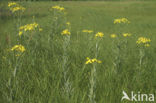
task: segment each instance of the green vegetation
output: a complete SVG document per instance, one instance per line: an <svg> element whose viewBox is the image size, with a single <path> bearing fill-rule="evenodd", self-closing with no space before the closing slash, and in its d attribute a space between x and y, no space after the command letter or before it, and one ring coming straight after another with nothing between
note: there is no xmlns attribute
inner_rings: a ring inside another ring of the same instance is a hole
<svg viewBox="0 0 156 103"><path fill-rule="evenodd" d="M129 95L131 91L151 94L149 93L155 94L156 84L156 63L155 65L156 57L156 28L156 13L156 2L139 1L119 2L86 1L86 2L79 1L75 2L69 1L64 2L20 2L20 4L27 9L21 14L10 13L7 2L1 2L0 5L0 76L0 103L94 103L95 100L98 103L121 103L122 92L124 89ZM32 32L30 31L24 32L20 38L19 34L19 27L27 24L31 24L35 22L38 23L37 29ZM139 37L143 37L150 38L151 42L149 47L145 47L144 45L140 45L136 43ZM17 52L10 49L16 44L20 44L25 47L25 51L21 54L17 55ZM119 18L126 18L131 22L128 24L113 24L114 20ZM87 60L87 57L96 59L102 61L102 63L85 64ZM65 8L65 13L61 11L62 12L51 10L50 7L57 5ZM104 32L104 37L100 38L95 38L97 32ZM68 29L71 33L71 35L61 35L62 31ZM92 33L87 33L81 32L86 29L94 31ZM130 32L131 36L125 37L121 34ZM110 38L111 34L116 34L117 38ZM126 99L122 103L130 103ZM43 31L37 30L42 27ZM67 25L66 22L70 22L70 25ZM91 92L93 86L93 95ZM95 82L91 82L92 79ZM146 101L141 103L147 103Z"/></svg>

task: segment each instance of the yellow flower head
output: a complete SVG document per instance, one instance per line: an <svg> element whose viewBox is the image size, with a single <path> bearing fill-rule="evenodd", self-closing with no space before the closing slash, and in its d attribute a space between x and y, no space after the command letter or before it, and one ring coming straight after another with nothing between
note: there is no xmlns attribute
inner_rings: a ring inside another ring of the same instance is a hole
<svg viewBox="0 0 156 103"><path fill-rule="evenodd" d="M92 33L94 31L90 30L83 30L82 32L88 33Z"/></svg>
<svg viewBox="0 0 156 103"><path fill-rule="evenodd" d="M10 9L13 13L17 11L24 11L25 9L25 8L21 6L17 6L17 7L10 8Z"/></svg>
<svg viewBox="0 0 156 103"><path fill-rule="evenodd" d="M130 23L130 21L126 18L121 18L121 21L124 23Z"/></svg>
<svg viewBox="0 0 156 103"><path fill-rule="evenodd" d="M148 38L143 37L139 37L136 43L139 44L143 43L143 44L151 42L152 41Z"/></svg>
<svg viewBox="0 0 156 103"><path fill-rule="evenodd" d="M19 31L19 36L20 36L24 33L22 31Z"/></svg>
<svg viewBox="0 0 156 103"><path fill-rule="evenodd" d="M13 13L17 11L24 11L26 9L15 2L10 2L9 1L8 6Z"/></svg>
<svg viewBox="0 0 156 103"><path fill-rule="evenodd" d="M137 41L135 42L138 44L142 44L146 47L149 47L151 45L149 43L152 41L148 38L143 37L139 37Z"/></svg>
<svg viewBox="0 0 156 103"><path fill-rule="evenodd" d="M114 24L119 23L121 23L121 20L119 19L115 19L114 22Z"/></svg>
<svg viewBox="0 0 156 103"><path fill-rule="evenodd" d="M64 8L62 7L59 8L60 11L64 11Z"/></svg>
<svg viewBox="0 0 156 103"><path fill-rule="evenodd" d="M15 6L18 4L15 2L9 2L8 5L8 7Z"/></svg>
<svg viewBox="0 0 156 103"><path fill-rule="evenodd" d="M132 35L129 33L124 33L122 34L124 37L128 37Z"/></svg>
<svg viewBox="0 0 156 103"><path fill-rule="evenodd" d="M62 7L58 6L53 6L52 9L59 10L59 11L63 11L66 10Z"/></svg>
<svg viewBox="0 0 156 103"><path fill-rule="evenodd" d="M118 36L115 34L111 34L110 37L112 38L116 38Z"/></svg>
<svg viewBox="0 0 156 103"><path fill-rule="evenodd" d="M63 30L61 34L64 35L70 35L71 34L69 30L68 29L64 29L66 30Z"/></svg>
<svg viewBox="0 0 156 103"><path fill-rule="evenodd" d="M102 38L104 35L102 32L99 32L95 34L95 37L98 37Z"/></svg>
<svg viewBox="0 0 156 103"><path fill-rule="evenodd" d="M20 37L23 33L24 32L28 31L32 31L39 27L39 25L38 24L34 22L35 23L25 25L20 27L19 28L20 32L19 30L19 35ZM39 31L42 31L42 28L39 28ZM23 31L23 32L22 33L22 31Z"/></svg>
<svg viewBox="0 0 156 103"><path fill-rule="evenodd" d="M119 18L121 19L116 19L114 20L114 24L125 23L130 23L130 21L126 18Z"/></svg>
<svg viewBox="0 0 156 103"><path fill-rule="evenodd" d="M12 51L24 52L25 50L24 46L20 45L16 45L12 47L11 50Z"/></svg>
<svg viewBox="0 0 156 103"><path fill-rule="evenodd" d="M61 7L59 6L54 6L51 8L55 9L59 9Z"/></svg>
<svg viewBox="0 0 156 103"><path fill-rule="evenodd" d="M146 44L143 46L148 47L150 46L150 44Z"/></svg>
<svg viewBox="0 0 156 103"><path fill-rule="evenodd" d="M90 59L88 56L87 58L87 62L86 60L85 64L91 64L95 62L98 63L102 63L102 61L95 59L97 58Z"/></svg>

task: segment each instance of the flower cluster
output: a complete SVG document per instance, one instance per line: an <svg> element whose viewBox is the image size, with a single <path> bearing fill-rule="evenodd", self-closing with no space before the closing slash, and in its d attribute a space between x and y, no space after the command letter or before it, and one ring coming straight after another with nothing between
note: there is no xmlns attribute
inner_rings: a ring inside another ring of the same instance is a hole
<svg viewBox="0 0 156 103"><path fill-rule="evenodd" d="M95 37L98 37L102 38L104 35L102 32L99 32L95 34Z"/></svg>
<svg viewBox="0 0 156 103"><path fill-rule="evenodd" d="M82 32L88 33L92 33L94 31L90 30L83 30Z"/></svg>
<svg viewBox="0 0 156 103"><path fill-rule="evenodd" d="M86 60L85 64L91 64L95 62L98 63L102 63L102 61L95 59L97 58L90 59L88 56L87 58L87 62Z"/></svg>
<svg viewBox="0 0 156 103"><path fill-rule="evenodd" d="M12 51L24 52L26 49L25 50L24 46L20 45L16 45L12 47L11 50Z"/></svg>
<svg viewBox="0 0 156 103"><path fill-rule="evenodd" d="M18 4L15 2L9 2L8 5L8 7L14 6Z"/></svg>
<svg viewBox="0 0 156 103"><path fill-rule="evenodd" d="M130 23L130 21L126 18L119 18L121 19L116 19L114 20L114 24L123 23Z"/></svg>
<svg viewBox="0 0 156 103"><path fill-rule="evenodd" d="M118 36L115 34L111 34L110 37L112 38L116 38Z"/></svg>
<svg viewBox="0 0 156 103"><path fill-rule="evenodd" d="M149 47L151 45L149 43L152 41L148 38L143 37L139 37L137 41L135 42L138 44L144 44L144 46Z"/></svg>
<svg viewBox="0 0 156 103"><path fill-rule="evenodd" d="M25 8L21 6L17 6L19 7L10 8L10 9L13 13L17 11L21 11L19 10L24 11L25 9Z"/></svg>
<svg viewBox="0 0 156 103"><path fill-rule="evenodd" d="M44 29L38 27L40 26L35 22L34 23L25 25L20 27L19 30L19 35L20 37L23 33L24 32L28 31L32 31L36 29L37 28L38 28L40 32L41 31Z"/></svg>
<svg viewBox="0 0 156 103"><path fill-rule="evenodd" d="M128 37L132 35L129 33L124 33L122 34L124 37Z"/></svg>
<svg viewBox="0 0 156 103"><path fill-rule="evenodd" d="M58 6L53 6L52 9L59 10L59 11L63 11L66 10L62 7Z"/></svg>
<svg viewBox="0 0 156 103"><path fill-rule="evenodd" d="M68 29L64 29L66 30L63 30L61 34L64 35L70 35L71 34L69 30Z"/></svg>
<svg viewBox="0 0 156 103"><path fill-rule="evenodd" d="M17 11L24 11L26 9L15 2L10 2L9 4L8 2L8 6L13 13Z"/></svg>

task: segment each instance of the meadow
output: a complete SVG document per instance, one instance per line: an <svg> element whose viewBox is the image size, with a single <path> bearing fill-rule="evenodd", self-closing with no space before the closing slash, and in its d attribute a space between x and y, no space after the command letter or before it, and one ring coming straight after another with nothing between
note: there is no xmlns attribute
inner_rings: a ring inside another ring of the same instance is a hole
<svg viewBox="0 0 156 103"><path fill-rule="evenodd" d="M75 1L45 2L41 1L37 2L32 2L15 2L25 8L18 11L12 12L11 6L8 8L8 2L0 2L0 103L140 103L136 101L121 100L123 90L130 95L131 91L137 93L156 94L156 33L156 1L113 1L115 2L107 1ZM141 101L141 103L148 103L150 101Z"/></svg>

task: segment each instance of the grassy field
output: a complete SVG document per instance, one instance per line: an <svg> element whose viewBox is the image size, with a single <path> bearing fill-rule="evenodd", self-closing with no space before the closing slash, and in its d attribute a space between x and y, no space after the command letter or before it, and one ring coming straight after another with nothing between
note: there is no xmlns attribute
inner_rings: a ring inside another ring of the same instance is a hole
<svg viewBox="0 0 156 103"><path fill-rule="evenodd" d="M7 2L0 2L0 79L0 103L121 103L122 92L125 91L129 96L132 90L136 93L156 94L156 44L155 46L156 40L156 2L152 1L129 1L121 2L117 1L113 2L89 1L84 2L80 1L75 2L67 1L65 2L23 2L18 3L27 9L23 13L10 13ZM34 23L34 22L38 23L37 29L25 32L19 37L19 27L25 25ZM149 47L145 47L145 43L136 44L139 37L149 38ZM114 20L120 18L127 18L131 23L124 23L114 24ZM14 45L23 45L26 51L22 52L18 49L13 50ZM65 11L61 11L49 8L56 5L58 5L65 8ZM69 35L61 35L62 31L68 29L71 34ZM140 103L139 102L124 100L122 103ZM94 37L98 32L102 32L104 36L98 37ZM96 60L90 60L91 63L87 64L87 56L91 59L96 58ZM92 30L93 32L89 33L83 32L83 30ZM123 36L123 33L128 33L132 35ZM148 101L142 101L141 103L148 103ZM114 38L110 35L116 34ZM70 25L65 23L70 22ZM102 63L98 62L99 59Z"/></svg>

